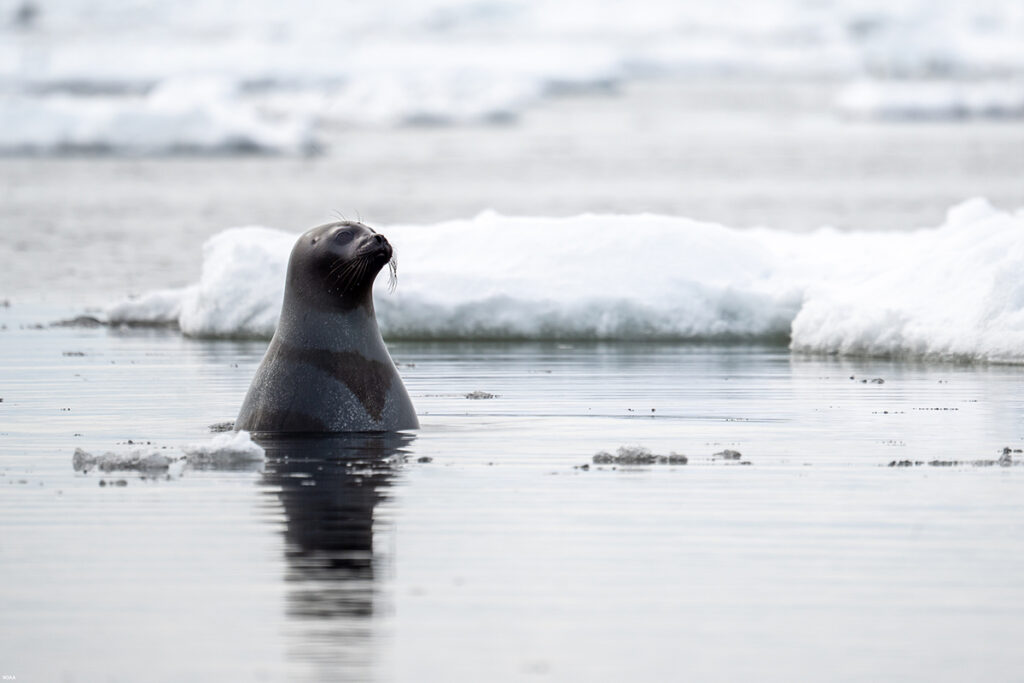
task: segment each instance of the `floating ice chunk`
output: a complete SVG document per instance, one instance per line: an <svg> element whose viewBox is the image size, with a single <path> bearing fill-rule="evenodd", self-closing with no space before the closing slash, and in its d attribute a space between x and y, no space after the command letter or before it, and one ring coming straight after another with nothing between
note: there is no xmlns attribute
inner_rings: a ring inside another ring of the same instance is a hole
<svg viewBox="0 0 1024 683"><path fill-rule="evenodd" d="M865 263L859 278L842 278L831 282L823 281L811 289L792 326L792 348L802 351L884 356L900 356L1024 363L1024 215L998 212L985 202L976 200L952 209L946 224L938 229L908 234L904 239L874 238L882 245L888 243L889 255L885 268L874 268Z"/></svg>
<svg viewBox="0 0 1024 683"><path fill-rule="evenodd" d="M297 235L259 227L244 227L224 231L210 238L203 247L203 266L199 284L185 290L179 322L182 331L187 335L209 337L268 337L273 334L282 304L288 257Z"/></svg>
<svg viewBox="0 0 1024 683"><path fill-rule="evenodd" d="M122 453L110 452L94 455L80 448L75 448L72 465L76 471L88 471L97 468L103 471L128 470L151 471L172 471L180 473L185 464L225 467L264 461L265 455L264 449L252 441L249 432L241 431L216 435L208 442L184 446L179 450L153 447L133 449Z"/></svg>
<svg viewBox="0 0 1024 683"><path fill-rule="evenodd" d="M497 395L489 392L479 390L475 390L466 394L465 393L465 398L473 400L481 400L492 399L497 397Z"/></svg>
<svg viewBox="0 0 1024 683"><path fill-rule="evenodd" d="M142 449L135 449L122 453L107 452L97 455L89 453L80 448L76 448L73 455L73 466L76 471L87 471L94 468L104 471L127 470L166 470L173 463L181 458L177 455L158 448Z"/></svg>
<svg viewBox="0 0 1024 683"><path fill-rule="evenodd" d="M162 324L173 320L186 335L208 337L247 337L266 338L273 334L283 300L284 280L288 256L297 235L260 227L242 227L226 230L211 237L203 246L203 265L199 283L185 288L153 291L136 298L115 303L107 308L106 313L110 323L145 324Z"/></svg>
<svg viewBox="0 0 1024 683"><path fill-rule="evenodd" d="M112 324L129 323L153 325L177 325L179 321L183 299L188 292L188 288L154 290L146 293L139 297L125 300L108 307L106 311L108 322Z"/></svg>
<svg viewBox="0 0 1024 683"><path fill-rule="evenodd" d="M218 466L227 466L257 462L265 460L265 450L258 444L252 441L249 433L245 431L218 434L205 443L189 445L181 448L190 464L206 464Z"/></svg>
<svg viewBox="0 0 1024 683"><path fill-rule="evenodd" d="M825 228L806 235L764 228L741 230L687 219L652 215L555 218L504 217L489 211L471 219L427 225L381 227L400 255L400 288L391 296L379 289L374 303L383 334L390 339L708 340L739 339L789 342L800 352L919 357L1024 363L1024 214L998 210L978 198L953 207L939 228L893 233L843 232ZM281 308L287 259L296 235L252 226L225 230L205 243L201 281L183 290L155 292L108 309L111 321L160 322L177 312L182 332L197 337L271 337Z"/></svg>

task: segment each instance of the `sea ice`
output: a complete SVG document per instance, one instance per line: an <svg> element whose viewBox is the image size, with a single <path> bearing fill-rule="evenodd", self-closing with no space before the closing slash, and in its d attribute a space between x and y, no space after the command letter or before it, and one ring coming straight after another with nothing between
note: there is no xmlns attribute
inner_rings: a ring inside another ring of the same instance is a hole
<svg viewBox="0 0 1024 683"><path fill-rule="evenodd" d="M186 445L179 450L155 447L137 448L122 452L107 452L96 455L79 448L75 448L72 465L76 471L88 471L95 468L105 471L129 470L152 471L181 470L185 464L224 467L264 461L265 451L260 445L252 441L249 432L241 431L214 435L208 442Z"/></svg>
<svg viewBox="0 0 1024 683"><path fill-rule="evenodd" d="M765 228L743 230L676 217L587 215L565 218L505 217L488 211L472 219L426 225L381 227L400 256L399 289L391 296L378 289L375 305L382 332L389 339L758 340L789 340L793 350L812 353L918 357L1024 363L1024 213L997 210L981 198L953 207L942 227L894 233L842 232L827 227L806 235ZM288 255L296 235L254 226L222 231L204 245L201 281L187 288L152 293L108 308L109 322L148 323L163 321L178 310L177 323L185 334L198 337L271 337L280 311Z"/></svg>
<svg viewBox="0 0 1024 683"><path fill-rule="evenodd" d="M151 448L133 449L123 453L107 452L96 455L87 452L80 448L76 448L73 455L73 466L76 471L87 471L94 468L104 471L127 470L165 470L173 463L181 457L158 448Z"/></svg>
<svg viewBox="0 0 1024 683"><path fill-rule="evenodd" d="M264 461L265 457L265 450L258 444L252 441L249 433L244 431L217 434L207 442L185 446L182 450L190 464L206 464L218 466L226 466Z"/></svg>

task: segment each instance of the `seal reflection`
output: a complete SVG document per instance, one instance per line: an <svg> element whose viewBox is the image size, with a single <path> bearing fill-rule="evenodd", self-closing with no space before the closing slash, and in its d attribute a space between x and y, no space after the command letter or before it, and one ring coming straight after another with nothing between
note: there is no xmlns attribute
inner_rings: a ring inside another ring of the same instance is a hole
<svg viewBox="0 0 1024 683"><path fill-rule="evenodd" d="M372 635L370 619L374 612L375 573L381 557L374 550L374 517L377 504L384 501L413 436L399 433L356 433L350 434L295 436L257 435L256 439L267 451L262 483L267 494L276 498L284 515L284 528L287 593L287 616L298 629L295 655L303 659L343 662L358 667L367 650L362 646Z"/></svg>

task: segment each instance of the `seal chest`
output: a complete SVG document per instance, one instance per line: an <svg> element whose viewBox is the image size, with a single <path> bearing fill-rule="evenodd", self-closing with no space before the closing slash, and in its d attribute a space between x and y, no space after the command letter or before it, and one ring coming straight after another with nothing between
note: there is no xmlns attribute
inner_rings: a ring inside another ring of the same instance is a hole
<svg viewBox="0 0 1024 683"><path fill-rule="evenodd" d="M283 306L276 332L257 371L240 410L234 427L255 432L340 432L395 431L420 427L411 401L380 334L373 307L372 285L382 267L393 263L393 249L385 238L361 223L344 221L321 226L304 233L294 245L289 261Z"/></svg>

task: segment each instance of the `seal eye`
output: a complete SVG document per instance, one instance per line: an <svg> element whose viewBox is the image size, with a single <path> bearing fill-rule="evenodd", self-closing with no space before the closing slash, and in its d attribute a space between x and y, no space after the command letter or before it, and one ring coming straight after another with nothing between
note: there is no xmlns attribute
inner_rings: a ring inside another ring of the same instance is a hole
<svg viewBox="0 0 1024 683"><path fill-rule="evenodd" d="M344 230L339 232L334 236L334 240L336 244L343 245L347 244L352 241L354 235L352 231L348 230Z"/></svg>

